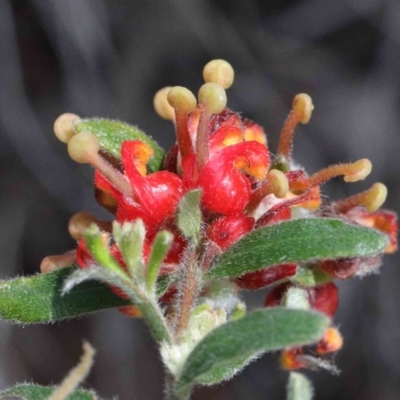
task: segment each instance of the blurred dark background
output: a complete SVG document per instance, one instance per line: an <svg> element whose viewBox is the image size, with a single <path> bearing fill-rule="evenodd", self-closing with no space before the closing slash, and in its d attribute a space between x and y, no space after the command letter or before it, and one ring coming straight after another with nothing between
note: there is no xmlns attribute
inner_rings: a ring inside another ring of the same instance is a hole
<svg viewBox="0 0 400 400"><path fill-rule="evenodd" d="M235 84L228 92L229 106L266 127L271 150L276 149L278 134L295 94L306 91L314 99L315 109L310 124L299 129L295 141L295 157L310 173L332 163L369 157L375 166L367 182L350 185L338 179L323 187L327 196L337 198L363 190L376 181L382 181L390 188L386 207L399 211L400 133L399 107L400 81L400 2L396 0L217 0L165 1L57 0L1 0L0 5L0 279L37 273L42 258L47 255L61 253L75 246L66 229L69 217L75 212L84 209L106 216L95 203L91 186L92 172L89 167L76 164L69 159L64 145L56 140L52 132L53 120L63 112L120 119L139 126L166 147L174 143L172 126L155 115L152 108L152 97L156 90L167 85L184 85L196 92L202 82L201 73L204 64L214 58L225 58L235 67ZM47 326L12 326L2 322L0 326L0 387L4 388L17 382L32 381L42 384L58 383L78 359L84 337L98 349L95 367L85 384L97 389L103 398L150 400L162 398L162 367L154 344L141 320L129 319L112 310L80 319ZM344 335L345 345L335 359L342 375L336 378L324 372L310 374L316 386L316 399L388 400L400 398L400 273L397 255L386 257L380 275L340 282L341 304L335 320ZM193 399L283 399L287 374L279 369L276 355L269 353L254 363L235 379L214 389L199 389ZM261 304L265 291L252 299L253 304Z"/></svg>

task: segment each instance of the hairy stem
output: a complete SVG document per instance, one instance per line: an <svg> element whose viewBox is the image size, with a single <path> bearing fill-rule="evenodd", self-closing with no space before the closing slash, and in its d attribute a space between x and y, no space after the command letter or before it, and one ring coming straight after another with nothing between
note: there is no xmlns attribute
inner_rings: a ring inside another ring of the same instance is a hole
<svg viewBox="0 0 400 400"><path fill-rule="evenodd" d="M197 264L196 255L196 251L191 251L188 258L187 267L184 277L182 281L181 292L182 293L178 304L177 311L177 319L175 331L175 337L176 341L179 341L182 334L187 327L189 320L192 307L196 298L199 287L199 270Z"/></svg>
<svg viewBox="0 0 400 400"><path fill-rule="evenodd" d="M192 387L191 386L189 387L184 391L177 392L176 390L174 377L169 373L167 372L165 380L165 400L189 400L191 396L192 391Z"/></svg>

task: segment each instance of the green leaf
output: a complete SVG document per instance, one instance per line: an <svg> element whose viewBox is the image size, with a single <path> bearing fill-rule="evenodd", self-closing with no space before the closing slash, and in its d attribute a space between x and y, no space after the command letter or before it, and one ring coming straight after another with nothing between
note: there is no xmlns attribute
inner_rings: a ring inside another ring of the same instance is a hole
<svg viewBox="0 0 400 400"><path fill-rule="evenodd" d="M113 234L114 238L117 243L132 277L141 280L144 274L143 253L143 246L146 233L144 223L140 218L131 223L129 221L122 224L114 221L113 226Z"/></svg>
<svg viewBox="0 0 400 400"><path fill-rule="evenodd" d="M85 238L86 245L90 253L101 266L111 271L116 275L122 278L127 279L129 276L123 268L118 262L112 255L108 246L103 239L103 235L99 228L96 224L92 224L85 232L84 236Z"/></svg>
<svg viewBox="0 0 400 400"><path fill-rule="evenodd" d="M152 293L156 291L156 283L159 271L163 260L169 249L174 238L173 234L165 230L158 232L154 240L151 252L147 266L146 282L148 291Z"/></svg>
<svg viewBox="0 0 400 400"><path fill-rule="evenodd" d="M105 285L94 281L86 282L77 287L73 288L68 294L61 296L64 281L76 268L72 267L68 267L46 274L42 274L24 278L18 278L11 280L0 281L0 318L11 321L23 323L32 323L49 322L77 316L103 309L121 306L130 304L131 303L118 297Z"/></svg>
<svg viewBox="0 0 400 400"><path fill-rule="evenodd" d="M201 190L197 189L187 193L180 201L178 207L178 226L181 231L186 238L190 240L194 240L197 244L198 239L200 235L201 227L201 215L202 217L200 206Z"/></svg>
<svg viewBox="0 0 400 400"><path fill-rule="evenodd" d="M246 366L252 361L256 359L259 353L257 353L252 356L245 356L239 357L217 365L213 366L210 371L200 376L197 380L198 383L205 386L209 386L213 385L229 380L238 373Z"/></svg>
<svg viewBox="0 0 400 400"><path fill-rule="evenodd" d="M152 139L136 127L127 124L119 121L104 119L83 119L74 126L77 133L86 132L93 134L99 141L102 149L113 155L116 159L120 160L121 156L120 152L121 148L122 142L128 140L141 140L150 146L154 151L154 155L147 165L149 172L155 172L161 169L164 156L164 152L160 146Z"/></svg>
<svg viewBox="0 0 400 400"><path fill-rule="evenodd" d="M189 386L202 380L202 376L206 377L212 371L218 370L218 366L228 365L246 357L250 357L259 352L278 350L286 347L303 345L314 342L320 339L329 324L329 318L317 312L302 310L295 310L278 307L269 309L256 310L237 320L222 325L209 333L195 348L187 358L177 382L177 391L183 391Z"/></svg>
<svg viewBox="0 0 400 400"><path fill-rule="evenodd" d="M101 282L105 282L120 289L131 299L132 303L138 306L143 316L157 341L171 340L170 332L163 313L156 300L156 299L144 292L141 287L134 282L124 279L117 275L113 271L97 266L93 266L74 271L65 281L63 288L63 293L70 293L75 287L93 279L97 280Z"/></svg>
<svg viewBox="0 0 400 400"><path fill-rule="evenodd" d="M297 282L303 286L315 286L323 284L332 281L334 278L330 275L326 273L317 266L298 266L297 268L296 275L291 278L291 280Z"/></svg>
<svg viewBox="0 0 400 400"><path fill-rule="evenodd" d="M228 277L236 277L248 272L274 265L291 262L302 262L325 259L333 259L341 257L366 257L382 253L388 242L387 236L375 230L357 225L351 225L335 219L310 218L287 221L257 230L245 236L227 251L216 261L213 269L209 272L208 276L213 278Z"/></svg>
<svg viewBox="0 0 400 400"><path fill-rule="evenodd" d="M0 393L0 399L9 398L9 397L16 398L24 400L44 400L48 398L52 393L56 387L49 387L31 384L22 384L6 390ZM71 394L68 398L68 400L99 400L95 392L91 391L83 390L77 390Z"/></svg>
<svg viewBox="0 0 400 400"><path fill-rule="evenodd" d="M291 372L290 375L288 384L287 389L287 395L286 400L311 400L313 396L313 388L311 383L304 375L295 372Z"/></svg>
<svg viewBox="0 0 400 400"><path fill-rule="evenodd" d="M156 283L156 294L157 298L158 298L164 295L170 287L176 280L176 277L173 275L165 275L163 276L159 276Z"/></svg>
<svg viewBox="0 0 400 400"><path fill-rule="evenodd" d="M288 308L297 309L303 309L307 310L310 309L310 305L309 296L307 290L299 287L290 287L284 294L282 301L282 305Z"/></svg>

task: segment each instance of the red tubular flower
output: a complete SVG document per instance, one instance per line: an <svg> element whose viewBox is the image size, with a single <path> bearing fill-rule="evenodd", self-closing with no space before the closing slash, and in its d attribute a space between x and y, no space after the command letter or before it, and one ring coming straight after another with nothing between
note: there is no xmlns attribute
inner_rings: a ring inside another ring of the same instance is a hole
<svg viewBox="0 0 400 400"><path fill-rule="evenodd" d="M242 215L238 216L234 216L222 217L213 222L207 229L206 233L206 237L210 240L216 243L222 251L226 250L230 247L243 236L249 232L253 229L255 223L254 218L247 216Z"/></svg>
<svg viewBox="0 0 400 400"><path fill-rule="evenodd" d="M225 148L221 150L212 158L207 163L200 172L197 185L203 189L202 201L203 205L213 212L220 213L226 215L231 215L242 212L249 201L251 196L251 183L246 174L260 180L264 179L268 170L269 162L269 155L266 147L255 141L243 142Z"/></svg>
<svg viewBox="0 0 400 400"><path fill-rule="evenodd" d="M167 171L160 171L147 176L143 176L146 172L146 164L153 154L152 149L142 141L127 141L122 144L121 153L123 164L125 169L125 173L128 177L131 184L134 198L144 211L148 215L157 223L161 223L168 218L172 216L175 211L177 204L183 195L183 185L182 181L177 175Z"/></svg>
<svg viewBox="0 0 400 400"><path fill-rule="evenodd" d="M95 173L95 184L96 188L107 195L115 200L117 205L116 216L117 221L122 222L126 222L133 221L139 218L143 220L145 224L148 228L152 227L155 223L151 215L145 212L139 203L135 202L131 197L126 196L115 188L100 172L96 170Z"/></svg>

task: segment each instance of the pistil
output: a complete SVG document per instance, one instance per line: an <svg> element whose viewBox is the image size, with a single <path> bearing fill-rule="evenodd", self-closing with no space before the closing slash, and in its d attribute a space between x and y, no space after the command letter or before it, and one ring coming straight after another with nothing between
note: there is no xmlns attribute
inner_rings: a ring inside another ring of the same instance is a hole
<svg viewBox="0 0 400 400"><path fill-rule="evenodd" d="M363 192L357 194L346 199L339 201L335 203L335 211L341 213L345 214L352 209L358 206L364 206L368 212L373 212L379 209L385 201L387 196L387 187L383 184L378 182L373 185L367 190Z"/></svg>
<svg viewBox="0 0 400 400"><path fill-rule="evenodd" d="M364 180L370 173L372 169L372 163L367 159L362 159L354 163L341 164L330 166L321 170L309 177L309 185L312 187L318 185L320 185L333 178L342 175L344 176L344 181L349 182L356 182L360 180Z"/></svg>
<svg viewBox="0 0 400 400"><path fill-rule="evenodd" d="M253 212L265 197L271 194L275 195L275 197L280 198L285 197L288 191L289 187L288 181L284 173L275 169L271 169L268 173L266 181L258 188L253 192L250 201L246 207L246 211L249 213Z"/></svg>
<svg viewBox="0 0 400 400"><path fill-rule="evenodd" d="M279 144L277 154L281 157L285 159L286 161L290 161L292 153L294 131L299 123L305 124L309 122L314 108L311 97L306 94L297 94L293 100L292 109L287 118L281 131Z"/></svg>
<svg viewBox="0 0 400 400"><path fill-rule="evenodd" d="M167 98L169 105L175 110L175 124L177 140L181 156L184 157L193 152L193 147L188 128L188 115L195 110L197 102L195 97L191 91L183 87L177 86L168 91Z"/></svg>

